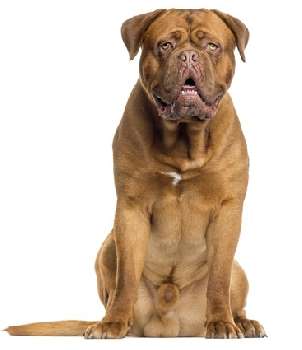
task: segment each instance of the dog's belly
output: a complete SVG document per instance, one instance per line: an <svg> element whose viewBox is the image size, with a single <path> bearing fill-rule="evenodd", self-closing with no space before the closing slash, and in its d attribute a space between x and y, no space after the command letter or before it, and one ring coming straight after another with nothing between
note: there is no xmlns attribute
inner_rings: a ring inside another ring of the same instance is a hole
<svg viewBox="0 0 302 350"><path fill-rule="evenodd" d="M202 195L198 192L186 191L184 190L180 193L176 188L169 192L164 190L165 196L159 198L153 207L152 216L152 226L145 263L144 276L155 285L159 285L164 281L168 280L176 284L181 288L196 280L203 278L207 272L207 250L205 236L209 221L210 209L210 205L203 201Z"/></svg>
<svg viewBox="0 0 302 350"><path fill-rule="evenodd" d="M161 184L160 190L156 194L156 200L152 207L151 230L144 267L144 271L140 284L137 301L134 310L134 325L131 331L134 335L157 336L203 336L204 328L206 305L207 271L208 273L206 236L211 214L217 205L218 199L214 197L214 187L218 185L211 174L211 187L208 187L209 182L205 175L187 181L168 179L166 184ZM161 288L168 288L174 288L175 299L169 304L169 295L160 293Z"/></svg>

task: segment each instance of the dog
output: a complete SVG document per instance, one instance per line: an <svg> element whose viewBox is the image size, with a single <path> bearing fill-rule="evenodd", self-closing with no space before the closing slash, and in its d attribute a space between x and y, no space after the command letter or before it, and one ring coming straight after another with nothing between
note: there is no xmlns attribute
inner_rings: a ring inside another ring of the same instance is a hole
<svg viewBox="0 0 302 350"><path fill-rule="evenodd" d="M107 313L101 322L67 321L31 324L6 328L11 335L83 335L87 338L121 338L127 335L153 337L203 336L209 338L266 337L264 329L259 322L247 318L245 310L248 282L244 271L234 259L235 252L240 233L242 210L247 188L249 162L245 139L228 90L235 70L235 48L239 51L242 61L245 61L245 50L249 37L249 31L241 21L220 11L203 9L187 10L172 9L155 11L130 18L123 23L121 30L122 38L132 61L141 47L139 78L130 96L113 142L114 172L117 196L116 214L113 228L97 254L96 266L98 293Z"/></svg>

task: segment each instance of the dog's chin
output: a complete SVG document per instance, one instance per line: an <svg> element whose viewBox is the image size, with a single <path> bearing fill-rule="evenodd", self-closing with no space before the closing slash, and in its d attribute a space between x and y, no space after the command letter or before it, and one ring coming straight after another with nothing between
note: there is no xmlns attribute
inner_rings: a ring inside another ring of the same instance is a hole
<svg viewBox="0 0 302 350"><path fill-rule="evenodd" d="M154 94L154 99L157 110L159 116L166 120L177 122L204 122L212 118L216 113L222 96L217 97L212 103L205 100L195 88L194 89L184 86L183 86L180 91L176 98L169 103L164 101L160 96Z"/></svg>

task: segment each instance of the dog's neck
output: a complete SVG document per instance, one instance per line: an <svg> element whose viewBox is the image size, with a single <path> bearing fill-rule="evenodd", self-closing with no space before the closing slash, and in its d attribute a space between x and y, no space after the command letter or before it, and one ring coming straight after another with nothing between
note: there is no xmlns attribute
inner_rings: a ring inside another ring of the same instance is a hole
<svg viewBox="0 0 302 350"><path fill-rule="evenodd" d="M167 121L157 118L156 121L155 143L156 147L160 152L156 154L163 161L177 168L180 172L184 172L202 167L206 162L211 154L210 143L209 122L176 123L176 122Z"/></svg>
<svg viewBox="0 0 302 350"><path fill-rule="evenodd" d="M155 106L151 101L142 85L138 82L132 92L119 128L119 133L124 133L124 140L127 140L128 147L133 155L142 160L145 164L149 164L152 168L157 167L162 171L175 171L181 173L199 173L200 169L206 165L216 152L217 155L225 148L228 142L226 141L231 131L235 115L231 99L227 94L221 102L217 114L210 120L206 122L176 123L163 120L158 114ZM152 158L157 164L159 161L159 167L153 164Z"/></svg>
<svg viewBox="0 0 302 350"><path fill-rule="evenodd" d="M154 153L157 159L180 172L184 172L200 168L204 165L209 158L211 154L209 125L211 121L180 123L173 121L168 121L163 119L159 116L155 106L150 100L147 93L141 84L141 82L139 82L136 87L140 91L140 95L143 96L144 105L149 107L145 111L152 116L147 115L148 119L152 118L153 122L153 145L155 149Z"/></svg>

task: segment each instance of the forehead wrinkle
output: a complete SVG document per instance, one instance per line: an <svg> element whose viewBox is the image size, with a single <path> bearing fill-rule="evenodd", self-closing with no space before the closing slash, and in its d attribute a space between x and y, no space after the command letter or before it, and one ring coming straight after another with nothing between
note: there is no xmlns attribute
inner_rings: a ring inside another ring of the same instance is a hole
<svg viewBox="0 0 302 350"><path fill-rule="evenodd" d="M159 40L157 39L162 38L173 35L173 33L177 32L181 33L182 36L189 33L189 29L188 26L184 20L183 23L182 23L174 18L168 19L161 18L159 19L160 20L153 22L144 35L145 39L148 39L154 41Z"/></svg>
<svg viewBox="0 0 302 350"><path fill-rule="evenodd" d="M186 33L190 36L192 32L200 28L200 30L206 33L210 36L212 36L226 44L233 41L228 29L226 25L213 13L209 10L203 9L170 9L157 18L150 26L147 30L144 36L144 39L155 41L166 36L171 36L172 33L178 30L183 34Z"/></svg>
<svg viewBox="0 0 302 350"><path fill-rule="evenodd" d="M222 39L221 36L217 35L217 33L212 30L210 30L204 26L198 25L191 29L191 33L198 32L200 32L204 34L202 35L209 37L213 37L217 39Z"/></svg>
<svg viewBox="0 0 302 350"><path fill-rule="evenodd" d="M185 19L185 15L187 12L187 10L183 10L171 9L165 12L157 18L155 20L149 27L147 31L151 31L155 29L155 27L162 27L167 28L167 26L171 25L175 27L175 25L180 26L184 26L182 27L187 28L188 26Z"/></svg>
<svg viewBox="0 0 302 350"><path fill-rule="evenodd" d="M192 15L192 11L187 11L189 12L185 17L185 19L189 26L191 26L194 20L193 16Z"/></svg>
<svg viewBox="0 0 302 350"><path fill-rule="evenodd" d="M194 27L191 28L191 32L195 32L199 30L205 34L206 35L210 37L216 38L216 39L221 41L225 44L229 43L229 42L233 43L233 37L228 31L226 27L220 26L211 25L211 22L208 22L206 18L205 20L201 21L200 20L196 23L194 23Z"/></svg>

